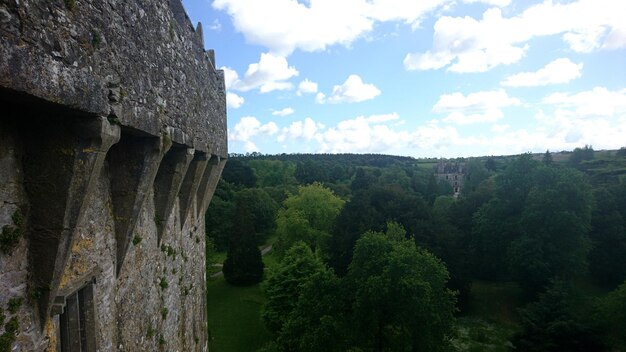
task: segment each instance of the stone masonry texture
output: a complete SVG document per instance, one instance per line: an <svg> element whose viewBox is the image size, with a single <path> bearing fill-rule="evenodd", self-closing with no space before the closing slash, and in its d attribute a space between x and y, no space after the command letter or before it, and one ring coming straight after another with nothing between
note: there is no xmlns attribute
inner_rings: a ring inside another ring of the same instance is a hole
<svg viewBox="0 0 626 352"><path fill-rule="evenodd" d="M207 351L205 243L204 216L227 158L226 108L223 71L216 70L213 52L204 50L201 26L193 27L179 0L0 0L0 230L0 351L58 351L68 347L100 351ZM80 293L80 339L68 338L72 327L70 302Z"/></svg>

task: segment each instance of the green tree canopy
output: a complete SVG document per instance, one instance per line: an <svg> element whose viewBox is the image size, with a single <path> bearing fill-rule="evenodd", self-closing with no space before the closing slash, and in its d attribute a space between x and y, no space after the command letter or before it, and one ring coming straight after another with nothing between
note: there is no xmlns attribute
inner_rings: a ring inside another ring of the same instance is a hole
<svg viewBox="0 0 626 352"><path fill-rule="evenodd" d="M223 264L223 271L225 280L234 285L250 285L260 282L263 276L264 265L262 260L261 253L256 244L252 214L250 210L245 203L237 202L234 211L234 228L229 243L229 247L227 253L227 257Z"/></svg>
<svg viewBox="0 0 626 352"><path fill-rule="evenodd" d="M298 194L289 196L283 203L283 207L278 212L276 233L278 237L276 248L279 253L283 253L297 241L303 241L313 248L320 249L326 253L331 230L335 220L343 207L344 201L338 197L330 190L318 183L299 187Z"/></svg>

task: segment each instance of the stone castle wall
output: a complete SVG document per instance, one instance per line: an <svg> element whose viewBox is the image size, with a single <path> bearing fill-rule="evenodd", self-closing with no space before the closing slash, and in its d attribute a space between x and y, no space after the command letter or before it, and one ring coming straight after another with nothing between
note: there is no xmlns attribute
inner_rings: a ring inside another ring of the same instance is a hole
<svg viewBox="0 0 626 352"><path fill-rule="evenodd" d="M0 219L0 318L4 317L0 333L15 351L55 351L69 343L99 351L201 351L207 349L204 215L226 160L226 110L223 73L215 68L213 55L203 49L201 28L193 29L179 0L162 1L1 0L0 5ZM71 317L75 308L81 312L81 339L73 339Z"/></svg>

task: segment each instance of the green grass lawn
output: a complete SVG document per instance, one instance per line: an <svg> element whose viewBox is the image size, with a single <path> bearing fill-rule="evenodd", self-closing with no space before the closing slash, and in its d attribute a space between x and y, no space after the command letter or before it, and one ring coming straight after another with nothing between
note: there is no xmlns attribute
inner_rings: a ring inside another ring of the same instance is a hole
<svg viewBox="0 0 626 352"><path fill-rule="evenodd" d="M252 352L260 348L271 339L270 333L265 328L260 318L260 311L265 299L259 285L244 287L231 286L221 277L207 281L207 300L209 335L210 333L209 349L213 352Z"/></svg>
<svg viewBox="0 0 626 352"><path fill-rule="evenodd" d="M222 276L217 278L209 278L207 282L207 297L208 323L210 335L209 349L213 352L252 352L262 347L271 340L271 335L265 328L260 318L261 307L266 301L259 284L246 287L240 287L229 285ZM279 263L273 252L269 252L263 259L267 271ZM220 258L219 254L215 258Z"/></svg>

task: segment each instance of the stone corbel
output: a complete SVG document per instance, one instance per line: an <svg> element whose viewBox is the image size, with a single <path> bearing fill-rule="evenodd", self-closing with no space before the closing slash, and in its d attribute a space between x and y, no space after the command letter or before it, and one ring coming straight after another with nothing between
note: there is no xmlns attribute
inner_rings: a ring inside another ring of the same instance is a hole
<svg viewBox="0 0 626 352"><path fill-rule="evenodd" d="M196 194L200 185L204 172L207 167L208 161L209 159L206 153L196 152L192 161L187 171L179 193L181 231L184 226L192 206L193 198Z"/></svg>
<svg viewBox="0 0 626 352"><path fill-rule="evenodd" d="M208 165L205 170L197 192L197 210L198 212L197 217L204 216L214 192L227 159L223 159L216 155L212 155Z"/></svg>
<svg viewBox="0 0 626 352"><path fill-rule="evenodd" d="M169 219L187 170L194 157L195 150L192 148L174 146L167 152L160 165L154 183L155 222L157 227L157 234L158 242L160 245L164 231L168 224Z"/></svg>
<svg viewBox="0 0 626 352"><path fill-rule="evenodd" d="M120 139L120 127L109 123L106 117L48 121L37 126L33 126L30 133L25 137L25 156L23 161L25 184L30 203L30 255L32 261L34 288L38 301L41 324L42 329L50 315L71 250L73 242L80 232L77 226L81 222L84 215L85 205L89 203L95 186L104 164L107 150Z"/></svg>
<svg viewBox="0 0 626 352"><path fill-rule="evenodd" d="M117 248L116 272L119 277L130 243L134 237L133 232L136 226L143 204L153 185L159 165L165 154L171 146L170 138L140 137L123 134L120 142L111 148L107 157L111 176L111 189L112 205L114 217Z"/></svg>

